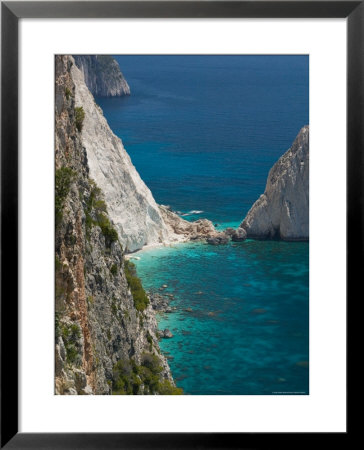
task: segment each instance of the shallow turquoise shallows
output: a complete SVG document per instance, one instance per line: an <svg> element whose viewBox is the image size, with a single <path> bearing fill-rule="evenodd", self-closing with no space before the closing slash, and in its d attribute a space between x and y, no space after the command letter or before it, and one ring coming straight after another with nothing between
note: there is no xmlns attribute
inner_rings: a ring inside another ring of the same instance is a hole
<svg viewBox="0 0 364 450"><path fill-rule="evenodd" d="M305 362L308 358L308 245L304 243L246 241L225 246L213 247L206 244L183 244L170 248L149 250L140 254L141 259L137 263L138 271L147 289L155 289L167 283L165 292L175 295L171 306L177 306L178 311L161 316L159 326L170 329L174 338L161 340L161 348L170 358L169 363L178 385L191 394L271 394L275 392L308 393L308 370Z"/></svg>
<svg viewBox="0 0 364 450"><path fill-rule="evenodd" d="M301 127L308 123L308 56L144 56L116 56L133 94L124 98L97 99L113 131L121 138L137 169L159 203L168 204L188 220L205 217L213 221L219 229L238 225L254 202L264 190L268 172L276 160L288 149ZM152 249L139 253L140 260L134 260L146 290L157 290L164 284L168 285L164 292L175 295L171 305L177 311L159 316L159 328L170 329L174 337L161 340L161 349L167 355L174 378L187 394L242 394L246 395L309 394L309 243L248 241L216 247L201 243L178 244L170 248Z"/></svg>

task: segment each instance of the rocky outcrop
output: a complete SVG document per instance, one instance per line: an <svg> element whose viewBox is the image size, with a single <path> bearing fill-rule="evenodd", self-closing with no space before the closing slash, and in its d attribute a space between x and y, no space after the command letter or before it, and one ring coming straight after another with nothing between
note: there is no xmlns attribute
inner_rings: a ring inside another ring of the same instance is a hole
<svg viewBox="0 0 364 450"><path fill-rule="evenodd" d="M308 240L309 236L309 127L305 126L300 131L291 147L274 165L269 173L264 194L255 202L240 226L245 232L248 238L260 239L303 240Z"/></svg>
<svg viewBox="0 0 364 450"><path fill-rule="evenodd" d="M173 335L169 329L164 329L161 333L160 331L160 335L162 338L166 338L169 339L173 337Z"/></svg>
<svg viewBox="0 0 364 450"><path fill-rule="evenodd" d="M215 236L211 236L206 239L206 241L208 244L215 245L227 244L230 240L230 236L224 233L220 233Z"/></svg>
<svg viewBox="0 0 364 450"><path fill-rule="evenodd" d="M247 235L246 231L242 228L238 227L231 236L232 241L236 242L240 242L244 241L247 237Z"/></svg>
<svg viewBox="0 0 364 450"><path fill-rule="evenodd" d="M159 205L159 209L167 229L168 234L170 241L179 241L204 240L208 238L219 234L216 230L212 222L206 219L201 219L191 222L185 220L181 218L167 206L163 205Z"/></svg>
<svg viewBox="0 0 364 450"><path fill-rule="evenodd" d="M204 241L211 245L219 245L226 244L231 241L238 242L244 241L246 238L246 231L238 227L238 229L228 228L222 231L217 231L212 222L206 219L200 219L193 222L189 222L182 219L167 206L159 205L159 208L170 235L177 239L182 237L183 241Z"/></svg>
<svg viewBox="0 0 364 450"><path fill-rule="evenodd" d="M56 195L55 200L55 308L56 312L55 355L55 393L68 395L107 394L114 392L142 394L159 393L170 393L176 389L166 360L159 350L157 324L154 311L149 302L143 297L144 304L135 296L132 285L137 281L125 259L114 224L109 215L103 192L91 177L88 155L83 142L83 115L75 101L76 87L72 76L73 60L66 56L56 56L55 132ZM99 120L99 111L94 117ZM153 386L147 381L153 379ZM128 201L124 196L120 201Z"/></svg>
<svg viewBox="0 0 364 450"><path fill-rule="evenodd" d="M207 238L206 236L206 242L211 245L220 245L229 243L230 241L237 242L243 242L246 238L246 231L241 228L234 229L230 227L220 232L215 231L215 233L211 233Z"/></svg>
<svg viewBox="0 0 364 450"><path fill-rule="evenodd" d="M75 55L74 58L76 64L83 74L87 86L94 96L113 97L115 96L130 95L130 88L121 71L119 65L115 59L109 55Z"/></svg>
<svg viewBox="0 0 364 450"><path fill-rule="evenodd" d="M83 109L84 115L81 134L82 144L86 151L90 175L103 192L109 215L116 227L122 246L127 253L136 251L147 245L166 244L193 239L203 239L208 235L216 232L212 223L207 220L200 220L191 223L181 218L167 207L157 205L150 190L141 179L123 145L121 140L113 133L85 83L83 73L74 65L71 70L72 78L75 84L75 96L76 106Z"/></svg>

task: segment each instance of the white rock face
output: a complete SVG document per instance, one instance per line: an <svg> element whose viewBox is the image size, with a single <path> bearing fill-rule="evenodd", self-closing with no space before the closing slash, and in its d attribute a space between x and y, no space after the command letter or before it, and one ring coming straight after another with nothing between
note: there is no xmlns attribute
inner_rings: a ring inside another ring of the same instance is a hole
<svg viewBox="0 0 364 450"><path fill-rule="evenodd" d="M284 240L308 240L309 236L309 127L305 126L300 131L291 147L274 165L269 173L265 191L254 204L240 226L246 231L248 238L263 239L271 239L276 238Z"/></svg>
<svg viewBox="0 0 364 450"><path fill-rule="evenodd" d="M86 149L91 176L104 193L109 215L117 229L119 237L124 249L130 252L141 248L145 245L162 243L169 240L170 236L157 205L150 191L141 179L124 148L120 139L114 135L103 115L101 108L97 106L92 95L84 82L83 73L73 64L71 71L72 78L75 84L75 96L76 106L82 106L85 112L85 116L81 133L83 145Z"/></svg>
<svg viewBox="0 0 364 450"><path fill-rule="evenodd" d="M99 106L95 103L94 98L85 83L83 74L74 63L70 72L75 85L75 101L77 107L83 106L85 114L81 135L82 143L86 150L90 171L90 175L104 194L109 216L112 220L118 232L120 241L126 252L131 252L141 249L142 247L184 241L192 238L197 239L216 232L211 222L205 219L193 222L185 221L176 214L165 207L157 205L149 189L142 180L132 163L120 140L111 130Z"/></svg>

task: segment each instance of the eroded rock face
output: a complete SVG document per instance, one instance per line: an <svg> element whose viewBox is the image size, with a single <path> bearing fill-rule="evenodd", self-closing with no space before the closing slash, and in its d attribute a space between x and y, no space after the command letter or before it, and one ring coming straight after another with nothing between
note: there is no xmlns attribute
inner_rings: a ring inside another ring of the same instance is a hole
<svg viewBox="0 0 364 450"><path fill-rule="evenodd" d="M305 126L300 131L291 147L274 165L269 173L265 191L254 204L239 227L245 231L248 238L260 239L303 240L309 240L309 127Z"/></svg>
<svg viewBox="0 0 364 450"><path fill-rule="evenodd" d="M121 243L126 252L131 252L139 249L148 244L156 244L168 240L168 232L155 201L150 191L141 179L124 148L120 139L114 135L102 113L85 83L82 72L74 65L70 71L75 84L75 96L76 106L83 108L85 115L81 135L82 143L86 150L91 177L103 191L109 214L117 229Z"/></svg>
<svg viewBox="0 0 364 450"><path fill-rule="evenodd" d="M130 88L122 73L116 60L108 55L75 55L74 58L76 64L83 74L86 84L91 92L95 96L102 96L106 97L115 96L130 95Z"/></svg>
<svg viewBox="0 0 364 450"><path fill-rule="evenodd" d="M119 361L133 361L140 365L144 354L157 356L162 368L160 378L174 384L166 359L159 351L157 322L151 304L143 310L137 310L126 277L123 251L117 239L110 231L115 226L107 213L103 199L103 193L90 178L90 169L81 131L77 129L75 94L76 88L72 75L72 58L65 56L56 56L55 141L56 191L55 270L55 300L56 322L55 361L55 393L67 395L110 394L113 381L113 367ZM139 393L144 394L145 388L141 385ZM97 218L102 213L103 221Z"/></svg>

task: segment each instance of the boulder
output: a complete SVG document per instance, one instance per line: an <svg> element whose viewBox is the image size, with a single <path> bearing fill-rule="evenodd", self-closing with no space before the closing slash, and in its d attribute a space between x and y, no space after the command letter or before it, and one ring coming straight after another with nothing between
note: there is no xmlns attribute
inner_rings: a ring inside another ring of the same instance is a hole
<svg viewBox="0 0 364 450"><path fill-rule="evenodd" d="M162 333L161 337L166 338L172 338L173 336L173 335L169 329L166 329L162 331Z"/></svg>
<svg viewBox="0 0 364 450"><path fill-rule="evenodd" d="M229 227L225 229L224 232L227 236L231 236L234 235L234 234L236 230L234 228L230 227Z"/></svg>
<svg viewBox="0 0 364 450"><path fill-rule="evenodd" d="M229 236L222 232L223 233L221 233L214 235L211 236L206 239L206 242L211 245L217 245L226 244L228 243L230 239Z"/></svg>
<svg viewBox="0 0 364 450"><path fill-rule="evenodd" d="M244 241L247 237L247 233L246 232L243 228L240 227L235 230L234 231L231 236L232 241L236 242L240 242Z"/></svg>

